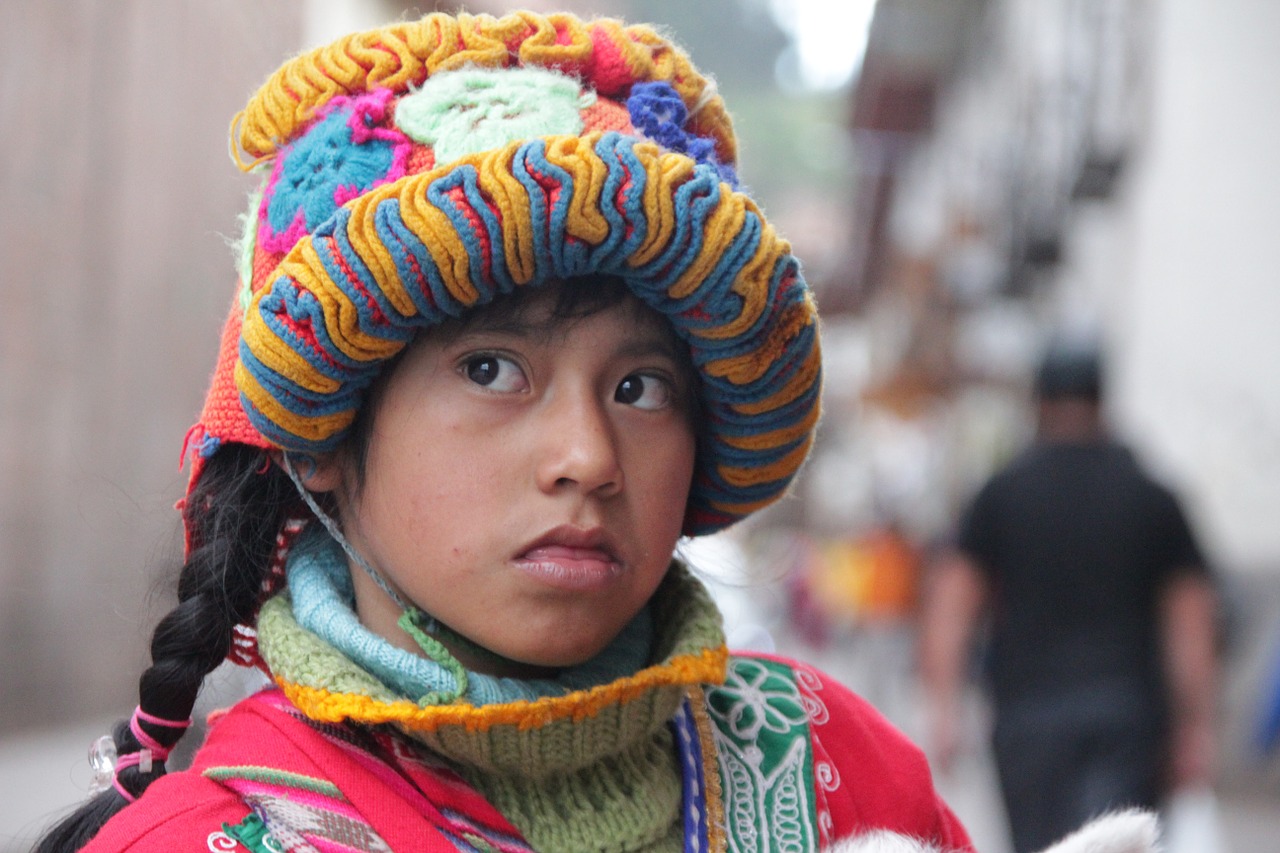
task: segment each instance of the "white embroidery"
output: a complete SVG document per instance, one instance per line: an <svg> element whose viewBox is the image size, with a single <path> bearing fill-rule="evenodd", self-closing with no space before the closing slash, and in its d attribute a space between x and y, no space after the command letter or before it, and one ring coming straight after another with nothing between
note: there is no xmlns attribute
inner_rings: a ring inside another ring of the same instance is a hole
<svg viewBox="0 0 1280 853"><path fill-rule="evenodd" d="M221 831L217 831L210 834L207 839L207 849L213 853L225 853L225 851L233 851L238 845L237 841Z"/></svg>
<svg viewBox="0 0 1280 853"><path fill-rule="evenodd" d="M839 789L841 781L837 768L825 758L820 760L815 760L814 770L816 782L827 792L833 792Z"/></svg>
<svg viewBox="0 0 1280 853"><path fill-rule="evenodd" d="M713 707L711 713L726 722L735 737L750 743L756 740L763 728L782 735L809 719L805 705L792 683L756 661L738 659L728 670L725 684L714 689L717 694L733 696L727 711L722 713Z"/></svg>
<svg viewBox="0 0 1280 853"><path fill-rule="evenodd" d="M811 730L814 752L814 773L817 789L815 798L818 824L823 837L830 838L834 831L834 821L829 808L827 794L837 791L841 786L841 779L837 768L830 760L822 744L817 727L829 723L830 716L826 705L818 695L824 688L821 678L812 670L803 666L797 666L794 670L797 685L813 726Z"/></svg>
<svg viewBox="0 0 1280 853"><path fill-rule="evenodd" d="M709 691L709 710L717 724L712 732L722 768L729 849L735 853L757 853L765 850L786 853L809 853L817 848L816 829L809 821L809 813L818 811L806 778L805 768L810 759L808 705L791 679L762 662L750 659L733 659L724 684ZM756 742L764 735L779 745L783 754L773 756L773 766L766 766L768 757Z"/></svg>
<svg viewBox="0 0 1280 853"><path fill-rule="evenodd" d="M829 720L829 711L817 694L824 688L821 679L811 670L802 666L797 666L794 670L797 685L800 691L801 697L811 722L816 725L825 725Z"/></svg>

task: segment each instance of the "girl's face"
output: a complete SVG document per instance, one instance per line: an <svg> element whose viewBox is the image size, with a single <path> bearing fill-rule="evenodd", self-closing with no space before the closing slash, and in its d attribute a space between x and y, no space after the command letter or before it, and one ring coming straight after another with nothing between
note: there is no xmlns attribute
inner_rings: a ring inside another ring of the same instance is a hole
<svg viewBox="0 0 1280 853"><path fill-rule="evenodd" d="M646 604L668 568L681 528L694 465L693 389L664 322L631 298L583 317L554 318L556 286L531 296L517 317L487 322L483 313L460 332L425 335L409 347L376 396L362 477L348 456L322 460L310 486L334 491L346 537L404 598L477 645L523 666L511 667L452 648L463 664L484 672L519 675L582 663L599 653ZM395 625L400 610L358 567L352 570L361 622L397 645L417 652L416 643Z"/></svg>

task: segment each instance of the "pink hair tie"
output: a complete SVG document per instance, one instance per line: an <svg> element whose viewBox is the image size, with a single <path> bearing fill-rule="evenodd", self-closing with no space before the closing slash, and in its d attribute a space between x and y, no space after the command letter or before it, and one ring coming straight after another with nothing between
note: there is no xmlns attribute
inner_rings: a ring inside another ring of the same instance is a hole
<svg viewBox="0 0 1280 853"><path fill-rule="evenodd" d="M121 785L118 778L121 771L136 765L143 774L151 773L156 761L163 763L171 753L172 747L163 745L143 729L139 722L145 722L152 725L166 728L186 730L191 724L191 719L180 721L169 720L151 715L142 710L139 705L135 710L130 720L130 729L142 747L136 752L125 755L114 764L113 783L116 790L131 804L136 798Z"/></svg>

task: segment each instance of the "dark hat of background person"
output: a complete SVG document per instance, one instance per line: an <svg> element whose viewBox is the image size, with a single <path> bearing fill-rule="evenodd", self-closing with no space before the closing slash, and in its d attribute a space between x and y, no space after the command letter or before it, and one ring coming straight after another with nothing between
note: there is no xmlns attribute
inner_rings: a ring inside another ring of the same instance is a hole
<svg viewBox="0 0 1280 853"><path fill-rule="evenodd" d="M1035 376L1035 390L1038 397L1047 400L1073 398L1097 401L1101 399L1103 387L1103 359L1099 348L1091 344L1058 344L1050 345L1042 359Z"/></svg>

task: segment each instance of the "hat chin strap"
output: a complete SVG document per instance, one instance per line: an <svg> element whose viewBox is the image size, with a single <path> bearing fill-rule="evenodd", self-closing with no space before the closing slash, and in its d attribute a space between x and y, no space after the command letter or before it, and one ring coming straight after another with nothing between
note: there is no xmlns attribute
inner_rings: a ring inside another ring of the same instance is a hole
<svg viewBox="0 0 1280 853"><path fill-rule="evenodd" d="M303 482L289 453L282 452L282 465L303 500L317 519L353 562L360 566L379 587L388 595L402 612L396 624L413 639L427 658L439 664L455 678L455 688L451 691L430 694L419 699L420 704L439 704L457 701L466 694L468 678L465 668L442 642L429 635L438 631L441 626L438 620L403 599L391 586L384 576L360 554L343 534L336 520L321 508Z"/></svg>
<svg viewBox="0 0 1280 853"><path fill-rule="evenodd" d="M454 675L458 686L455 692L446 695L423 697L422 702L428 704L452 701L465 694L467 682L466 669L436 636L442 635L452 642L461 644L474 655L505 664L514 663L499 654L481 646L405 600L394 590L384 576L359 553L344 535L337 521L318 504L303 482L290 453L284 450L281 455L283 467L301 497L316 518L352 561L361 568L396 605L402 612L396 624L413 639L428 659L433 660ZM299 459L314 465L314 461L304 455Z"/></svg>
<svg viewBox="0 0 1280 853"><path fill-rule="evenodd" d="M303 482L295 467L292 455L286 451L282 453L282 466L295 486L300 496L317 519L353 562L361 568L392 600L402 612L415 612L417 608L405 601L391 586L384 576L367 561L351 544L341 530L336 520L321 508ZM435 619L427 615L425 624L421 626L428 631L435 630ZM314 462L308 457L303 457L304 461Z"/></svg>

